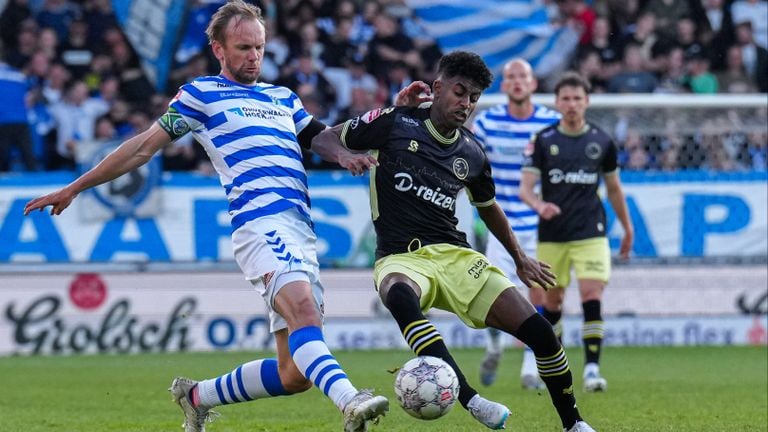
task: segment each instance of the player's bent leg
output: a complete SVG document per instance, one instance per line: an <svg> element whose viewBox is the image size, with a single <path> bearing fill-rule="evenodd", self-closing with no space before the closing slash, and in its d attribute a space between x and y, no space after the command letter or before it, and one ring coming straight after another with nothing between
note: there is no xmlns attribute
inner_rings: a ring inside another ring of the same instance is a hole
<svg viewBox="0 0 768 432"><path fill-rule="evenodd" d="M532 348L535 355L539 374L544 381L550 394L553 403L561 419L563 427L567 429L582 420L576 407L576 403L573 391L573 382L567 358L550 324L539 314L534 310L531 304L514 289L510 288L501 293L493 304L486 319L488 325L504 329Z"/></svg>
<svg viewBox="0 0 768 432"><path fill-rule="evenodd" d="M370 421L376 422L380 416L388 411L388 400L382 396L375 396L368 390L359 391L354 387L339 363L332 354L324 340L321 327L322 317L308 281L296 280L282 286L275 298L275 308L286 321L289 329L288 344L291 357L298 370L330 399L344 415L344 432L365 432Z"/></svg>
<svg viewBox="0 0 768 432"><path fill-rule="evenodd" d="M543 304L542 315L550 324L552 326L557 337L562 342L563 329L561 320L562 316L562 305L564 300L565 290L563 287L558 286L549 289L544 294L544 300Z"/></svg>
<svg viewBox="0 0 768 432"><path fill-rule="evenodd" d="M503 428L509 415L509 409L503 405L490 401L479 396L476 390L470 386L461 370L449 352L440 334L431 322L425 318L420 308L419 295L421 291L416 283L403 274L393 273L384 278L379 288L379 292L385 305L390 311L397 323L406 341L416 355L422 355L438 357L447 362L454 370L459 381L459 401L463 407L469 411L472 416L486 426L492 429L499 429Z"/></svg>

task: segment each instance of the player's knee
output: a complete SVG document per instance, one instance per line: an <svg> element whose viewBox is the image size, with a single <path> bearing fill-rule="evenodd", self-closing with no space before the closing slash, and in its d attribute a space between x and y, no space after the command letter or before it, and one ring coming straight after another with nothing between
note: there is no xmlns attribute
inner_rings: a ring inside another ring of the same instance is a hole
<svg viewBox="0 0 768 432"><path fill-rule="evenodd" d="M405 304L412 304L415 302L418 306L418 298L416 294L410 286L403 282L397 282L390 286L386 295L386 299L384 300L385 306L389 309L397 308Z"/></svg>
<svg viewBox="0 0 768 432"><path fill-rule="evenodd" d="M281 368L280 373L281 382L287 394L292 394L304 392L312 387L312 382L306 378L295 368Z"/></svg>

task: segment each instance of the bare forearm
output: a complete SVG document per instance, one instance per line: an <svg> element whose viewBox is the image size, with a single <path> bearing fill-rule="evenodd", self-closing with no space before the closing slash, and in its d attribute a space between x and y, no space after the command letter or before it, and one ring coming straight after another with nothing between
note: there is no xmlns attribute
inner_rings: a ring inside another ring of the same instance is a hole
<svg viewBox="0 0 768 432"><path fill-rule="evenodd" d="M323 160L336 163L339 163L341 155L350 153L349 150L344 147L340 140L340 135L343 124L326 129L312 139L311 151L320 156Z"/></svg>
<svg viewBox="0 0 768 432"><path fill-rule="evenodd" d="M500 207L496 203L487 207L477 207L479 215L492 234L497 238L514 260L516 264L520 264L525 256L515 236L510 227L506 217Z"/></svg>
<svg viewBox="0 0 768 432"><path fill-rule="evenodd" d="M625 232L633 232L633 227L629 215L624 194L622 188L607 188L607 197L613 209Z"/></svg>
<svg viewBox="0 0 768 432"><path fill-rule="evenodd" d="M147 163L160 147L153 143L148 138L159 138L163 140L166 136L151 136L155 133L166 134L161 130L155 130L151 129L124 142L97 165L74 181L70 186L76 194L87 189L110 181Z"/></svg>

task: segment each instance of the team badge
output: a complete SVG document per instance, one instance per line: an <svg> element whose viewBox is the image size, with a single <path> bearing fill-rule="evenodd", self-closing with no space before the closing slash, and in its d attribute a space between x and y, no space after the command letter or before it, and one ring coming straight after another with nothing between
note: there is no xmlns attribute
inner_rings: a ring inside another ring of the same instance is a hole
<svg viewBox="0 0 768 432"><path fill-rule="evenodd" d="M412 152L416 152L418 151L419 143L415 140L411 140L409 144L408 150Z"/></svg>
<svg viewBox="0 0 768 432"><path fill-rule="evenodd" d="M453 161L452 168L454 173L458 179L463 180L468 176L469 172L469 168L468 164L466 160L462 158L458 158Z"/></svg>
<svg viewBox="0 0 768 432"><path fill-rule="evenodd" d="M594 142L589 142L585 148L585 153L587 157L594 160L599 159L602 153L602 149L598 143Z"/></svg>
<svg viewBox="0 0 768 432"><path fill-rule="evenodd" d="M555 156L557 156L559 153L559 148L557 145L553 144L549 147L550 155Z"/></svg>

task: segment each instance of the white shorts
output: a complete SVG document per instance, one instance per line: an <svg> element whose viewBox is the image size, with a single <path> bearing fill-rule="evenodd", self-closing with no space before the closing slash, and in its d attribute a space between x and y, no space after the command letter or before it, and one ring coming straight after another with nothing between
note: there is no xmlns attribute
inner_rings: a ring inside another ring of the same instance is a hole
<svg viewBox="0 0 768 432"><path fill-rule="evenodd" d="M291 209L275 215L265 216L245 224L234 232L232 236L235 259L245 275L265 301L269 313L271 333L288 327L284 318L274 310L275 296L286 283L302 280L310 284L314 298L322 316L324 311L323 296L323 288L319 278L319 266L316 250L316 236L307 219L296 210Z"/></svg>
<svg viewBox="0 0 768 432"><path fill-rule="evenodd" d="M486 256L490 263L500 268L513 283L518 290L527 298L527 288L518 277L516 271L516 266L512 257L494 235L489 232L488 237L486 251ZM537 239L537 230L526 230L524 231L515 231L514 233L519 243L525 254L531 257L536 257Z"/></svg>

